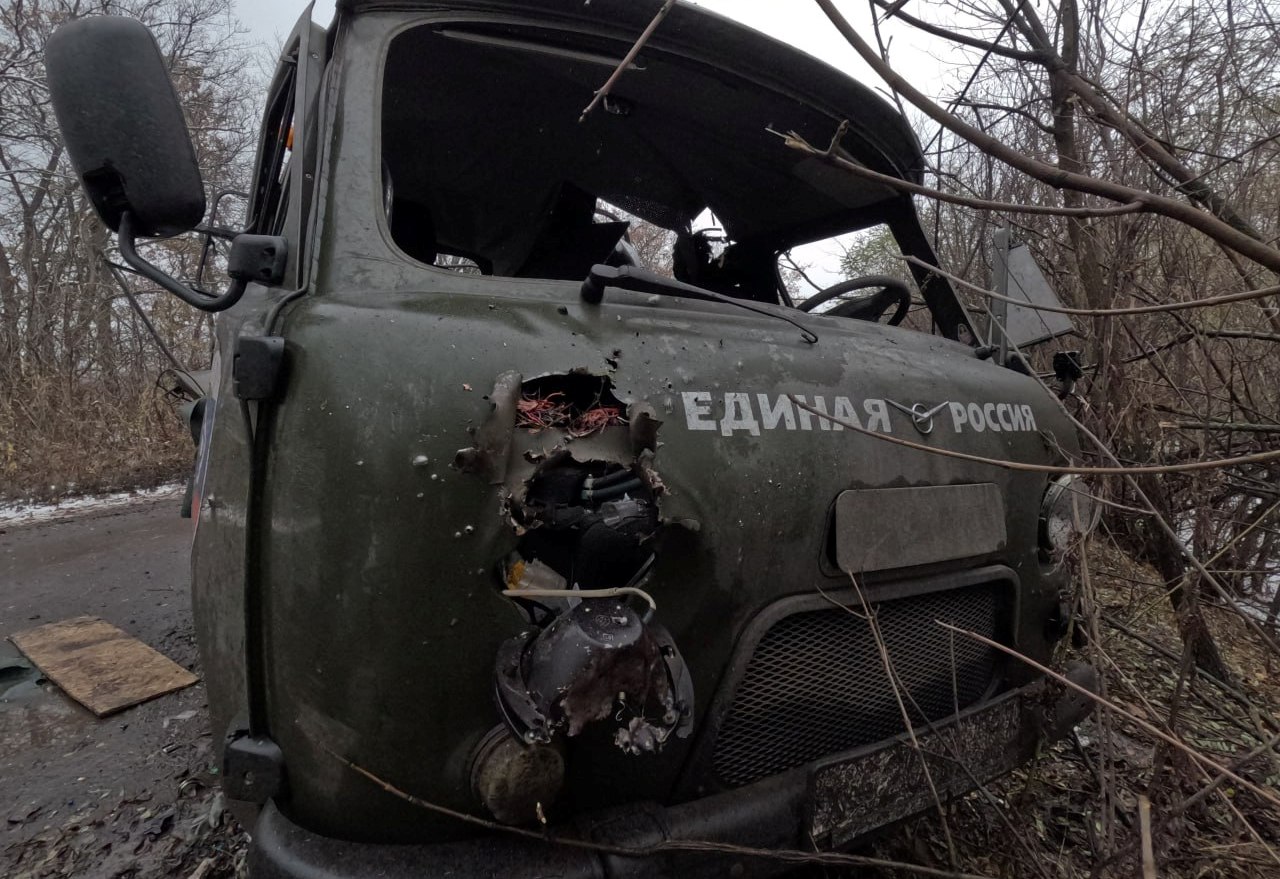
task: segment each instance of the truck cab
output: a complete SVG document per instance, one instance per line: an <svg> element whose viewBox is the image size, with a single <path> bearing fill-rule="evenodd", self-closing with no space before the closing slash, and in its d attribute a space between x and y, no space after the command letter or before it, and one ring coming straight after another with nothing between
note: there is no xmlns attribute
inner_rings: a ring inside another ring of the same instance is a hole
<svg viewBox="0 0 1280 879"><path fill-rule="evenodd" d="M1070 585L1061 557L1076 495L1069 477L1001 464L1064 465L1078 452L1073 427L1035 378L992 359L937 261L910 197L892 181L920 182L925 162L907 120L868 88L791 47L696 7L678 2L631 61L626 56L661 4L600 0L342 1L328 30L304 16L288 40L268 95L245 227L230 234L232 287L220 296L194 291L137 252L133 240L195 229L205 206L181 178L182 143L112 127L105 81L172 131L173 112L145 61L150 35L119 18L71 22L50 44L50 90L91 201L136 260L220 315L192 493L194 613L226 789L252 832L252 876L482 876L763 875L786 865L730 849L835 850L1010 770L1084 714L1085 702L1013 655L1051 664ZM911 266L911 281L868 271L801 295L779 259L808 242L882 227ZM87 100L120 146L77 139ZM822 156L789 147L785 134L830 147ZM585 114L607 77L621 66L615 85ZM157 154L131 175L126 162L150 149ZM1075 667L1067 677L1087 688L1093 672ZM851 174L836 158L880 175Z"/></svg>

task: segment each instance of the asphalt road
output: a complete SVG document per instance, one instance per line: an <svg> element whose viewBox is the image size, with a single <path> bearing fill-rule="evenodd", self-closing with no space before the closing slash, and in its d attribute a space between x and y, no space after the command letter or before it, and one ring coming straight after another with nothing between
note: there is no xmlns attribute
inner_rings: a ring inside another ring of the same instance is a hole
<svg viewBox="0 0 1280 879"><path fill-rule="evenodd" d="M35 626L83 615L99 616L199 674L190 610L188 555L191 522L178 517L180 497L170 496L38 524L0 526L0 876L185 876L206 857L216 860L206 876L229 875L237 839L218 797L203 685L199 684L99 720L25 665L8 636Z"/></svg>

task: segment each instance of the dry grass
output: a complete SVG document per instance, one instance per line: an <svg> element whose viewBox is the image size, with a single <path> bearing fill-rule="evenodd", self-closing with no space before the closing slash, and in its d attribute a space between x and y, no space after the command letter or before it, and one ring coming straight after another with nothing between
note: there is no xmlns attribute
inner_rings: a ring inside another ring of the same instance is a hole
<svg viewBox="0 0 1280 879"><path fill-rule="evenodd" d="M190 469L193 453L190 435L160 388L140 382L110 387L88 384L63 386L52 383L40 388L23 388L20 393L0 388L0 500L49 501L65 495L149 487L176 479Z"/></svg>
<svg viewBox="0 0 1280 879"><path fill-rule="evenodd" d="M975 793L949 805L949 825L960 860L952 865L937 817L917 819L876 843L877 855L997 877L1142 877L1140 856L1139 797L1151 799L1155 871L1163 879L1200 879L1204 877L1280 877L1280 815L1257 796L1229 783L1187 806L1209 781L1192 760L1164 745L1115 712L1105 710L1081 725L1074 736L1045 749L1034 763L989 786L990 798ZM1170 714L1179 686L1182 647L1175 621L1155 572L1097 540L1090 555L1100 635L1097 643L1064 650L1063 659L1081 658L1105 668L1107 694L1116 705L1176 734L1199 752L1230 766L1280 733L1280 675L1276 659L1235 614L1218 608L1206 613L1235 680L1225 685L1194 674L1184 679L1174 720ZM1274 790L1280 782L1280 756L1264 752L1237 769L1249 781ZM995 810L1003 810L1016 830L1013 834Z"/></svg>

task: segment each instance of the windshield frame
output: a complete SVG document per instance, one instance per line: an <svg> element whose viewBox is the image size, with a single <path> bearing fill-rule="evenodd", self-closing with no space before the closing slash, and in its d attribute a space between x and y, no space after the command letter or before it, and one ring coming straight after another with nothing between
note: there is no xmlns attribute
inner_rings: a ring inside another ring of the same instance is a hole
<svg viewBox="0 0 1280 879"><path fill-rule="evenodd" d="M327 255L320 270L326 285L368 287L370 268L377 263L390 286L399 289L449 288L458 292L510 284L512 296L563 285L564 281L465 274L423 264L404 253L396 244L382 209L381 163L382 149L382 99L387 57L392 40L404 32L417 27L487 23L545 26L543 19L526 15L446 11L406 12L370 12L354 15L340 10L331 34L338 34L334 50L335 83L331 97L335 130L331 133L321 185L326 194L315 232L334 244L316 251ZM902 247L926 262L936 262L908 195L877 203L861 220L852 211L837 224L825 223L821 230L789 230L787 246L801 237L817 237L877 221L890 222ZM955 339L955 330L969 322L946 281L923 271L925 283L920 285L942 334ZM879 206L887 205L889 216L883 216ZM947 319L938 321L939 306Z"/></svg>

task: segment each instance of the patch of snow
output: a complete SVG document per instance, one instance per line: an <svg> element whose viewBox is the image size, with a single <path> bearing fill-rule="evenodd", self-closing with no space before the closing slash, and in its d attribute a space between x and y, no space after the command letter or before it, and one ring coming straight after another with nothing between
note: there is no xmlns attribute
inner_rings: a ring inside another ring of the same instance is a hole
<svg viewBox="0 0 1280 879"><path fill-rule="evenodd" d="M18 502L0 503L0 526L11 525L23 525L126 506L148 500L181 497L185 490L185 484L177 483L149 489L119 492L105 495L94 495L65 498L50 504L29 504Z"/></svg>

